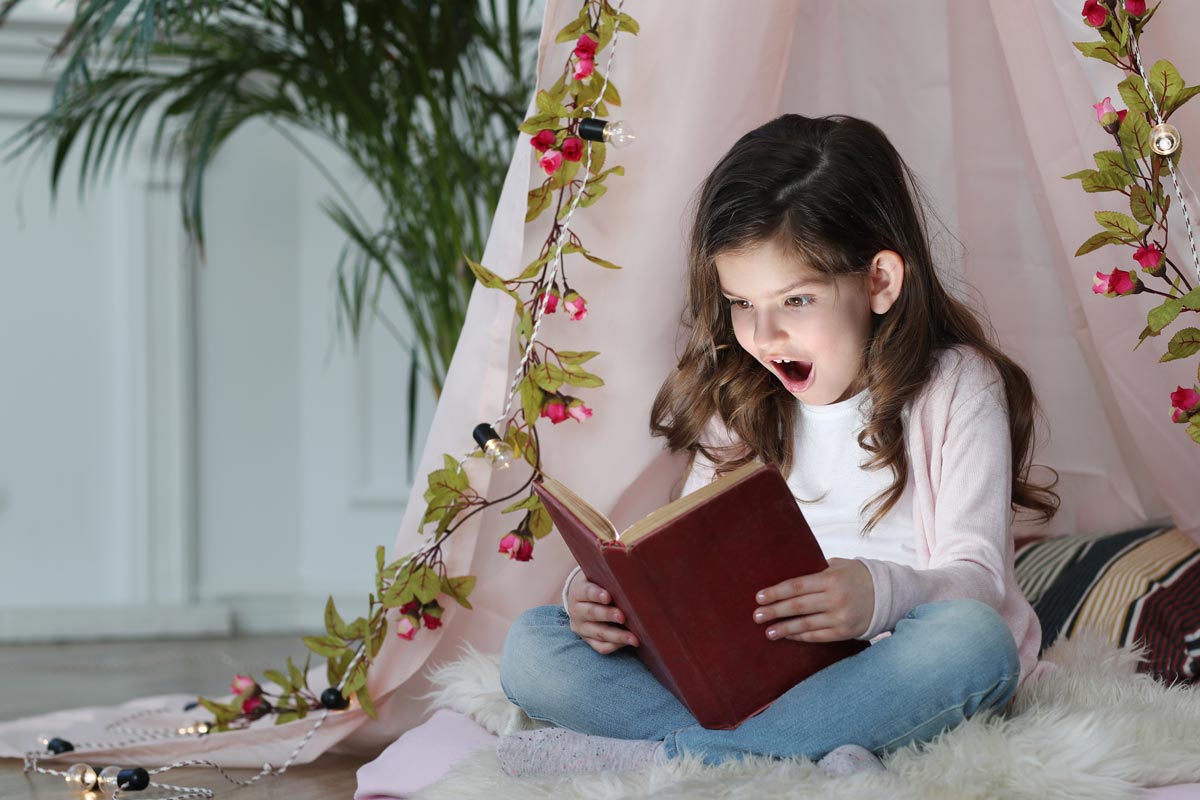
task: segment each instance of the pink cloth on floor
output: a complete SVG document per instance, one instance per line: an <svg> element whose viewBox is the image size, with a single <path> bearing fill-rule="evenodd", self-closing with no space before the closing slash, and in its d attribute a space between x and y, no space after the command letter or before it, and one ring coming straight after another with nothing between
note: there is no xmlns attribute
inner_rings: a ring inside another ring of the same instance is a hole
<svg viewBox="0 0 1200 800"><path fill-rule="evenodd" d="M1189 783L1143 789L1141 796L1143 800L1200 800L1200 783Z"/></svg>
<svg viewBox="0 0 1200 800"><path fill-rule="evenodd" d="M354 796L355 800L387 800L393 798L404 798L444 777L453 764L481 747L493 747L498 738L463 714L440 708L426 722L407 731L375 759L361 767L357 773L358 786Z"/></svg>

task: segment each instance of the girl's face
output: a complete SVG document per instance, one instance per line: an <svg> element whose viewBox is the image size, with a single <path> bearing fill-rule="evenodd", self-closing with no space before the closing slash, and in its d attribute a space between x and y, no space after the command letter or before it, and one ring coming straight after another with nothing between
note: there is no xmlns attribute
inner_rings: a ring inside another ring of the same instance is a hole
<svg viewBox="0 0 1200 800"><path fill-rule="evenodd" d="M772 240L743 252L718 255L715 259L722 292L729 303L733 328L739 344L782 382L792 394L809 405L825 405L850 398L865 388L864 355L871 328L872 296L866 279L827 276L803 265Z"/></svg>

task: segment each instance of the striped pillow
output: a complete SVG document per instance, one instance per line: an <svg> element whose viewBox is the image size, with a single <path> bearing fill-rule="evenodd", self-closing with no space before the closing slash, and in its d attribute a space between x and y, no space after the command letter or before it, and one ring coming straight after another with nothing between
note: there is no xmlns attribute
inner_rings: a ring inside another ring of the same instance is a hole
<svg viewBox="0 0 1200 800"><path fill-rule="evenodd" d="M1033 606L1042 626L1042 650L1046 649L1060 636L1068 637L1088 627L1116 644L1143 643L1149 650L1138 671L1149 672L1169 683L1194 681L1200 672L1200 547L1174 527L1148 527L1123 532L1065 536L1043 539L1017 539L1014 571L1020 588Z"/></svg>

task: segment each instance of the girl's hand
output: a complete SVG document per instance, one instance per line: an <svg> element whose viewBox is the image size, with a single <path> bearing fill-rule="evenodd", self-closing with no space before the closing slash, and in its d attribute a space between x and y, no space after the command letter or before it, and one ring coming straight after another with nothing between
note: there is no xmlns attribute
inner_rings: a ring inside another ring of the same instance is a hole
<svg viewBox="0 0 1200 800"><path fill-rule="evenodd" d="M625 646L637 646L636 637L621 624L625 619L621 610L613 606L610 593L602 587L587 580L583 573L578 573L571 582L567 594L567 610L570 621L570 628L597 652L606 655Z"/></svg>
<svg viewBox="0 0 1200 800"><path fill-rule="evenodd" d="M834 558L829 560L829 567L824 571L791 579L760 591L755 598L761 606L754 613L755 622L765 623L774 622L767 629L768 638L810 642L831 642L856 638L867 631L874 608L874 585L867 567L857 560Z"/></svg>

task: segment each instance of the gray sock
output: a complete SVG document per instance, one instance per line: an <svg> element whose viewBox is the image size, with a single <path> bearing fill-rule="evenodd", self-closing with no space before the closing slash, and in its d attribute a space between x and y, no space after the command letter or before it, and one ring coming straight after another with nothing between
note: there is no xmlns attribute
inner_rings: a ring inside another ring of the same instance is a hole
<svg viewBox="0 0 1200 800"><path fill-rule="evenodd" d="M664 742L655 740L630 740L580 734L565 728L549 727L500 737L496 750L505 773L515 777L603 771L629 771L643 768L653 763L666 761Z"/></svg>

